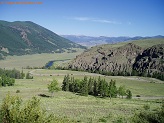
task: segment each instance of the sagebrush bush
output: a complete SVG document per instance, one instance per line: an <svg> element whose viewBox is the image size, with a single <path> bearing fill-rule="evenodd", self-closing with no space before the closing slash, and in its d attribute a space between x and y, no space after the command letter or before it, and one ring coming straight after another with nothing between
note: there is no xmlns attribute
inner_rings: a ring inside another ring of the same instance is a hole
<svg viewBox="0 0 164 123"><path fill-rule="evenodd" d="M41 108L40 104L40 100L38 98L34 97L26 102L27 103L23 103L22 99L17 96L10 96L10 94L8 94L4 99L0 109L0 123L65 123L69 122L70 123L75 121L71 121L65 118L60 118L56 117L52 114L48 114L46 111Z"/></svg>

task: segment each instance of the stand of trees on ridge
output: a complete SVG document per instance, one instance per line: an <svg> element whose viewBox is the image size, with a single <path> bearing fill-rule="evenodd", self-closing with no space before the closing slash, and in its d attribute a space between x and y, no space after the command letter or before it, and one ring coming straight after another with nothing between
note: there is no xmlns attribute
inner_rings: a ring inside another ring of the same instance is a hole
<svg viewBox="0 0 164 123"><path fill-rule="evenodd" d="M66 75L64 78L62 85L62 90L64 91L68 91L76 93L80 93L78 94L85 96L90 95L104 97L116 98L117 96L118 95L122 97L123 99L123 96L126 96L126 98L130 99L132 98L132 94L130 90L125 88L125 86L120 86L118 89L116 86L116 81L114 80L109 81L111 82L107 82L105 79L101 79L101 77L97 78L99 79L89 77L91 78L88 79L86 76L84 78L80 80L81 79L76 79L73 77L68 76L70 75Z"/></svg>

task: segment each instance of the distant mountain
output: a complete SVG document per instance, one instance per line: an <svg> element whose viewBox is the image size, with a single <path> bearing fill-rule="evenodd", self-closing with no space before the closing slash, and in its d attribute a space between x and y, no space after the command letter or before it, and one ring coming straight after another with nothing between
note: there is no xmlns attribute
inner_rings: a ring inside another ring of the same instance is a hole
<svg viewBox="0 0 164 123"><path fill-rule="evenodd" d="M156 77L160 79L164 80L164 38L155 38L153 39L147 39L129 42L124 43L126 42L115 44L108 44L92 47L76 57L76 58L64 66L67 69L80 70L99 73L109 75L126 75L124 76L131 75L152 76L156 78Z"/></svg>
<svg viewBox="0 0 164 123"><path fill-rule="evenodd" d="M62 52L65 50L63 49L74 48L85 48L85 47L75 43L58 35L47 29L41 26L29 21L16 21L14 22L0 21L0 59L7 55L22 55L26 54L43 53Z"/></svg>
<svg viewBox="0 0 164 123"><path fill-rule="evenodd" d="M112 44L122 42L133 40L149 39L150 38L164 38L164 36L158 35L159 36L147 37L143 37L139 36L133 37L123 37L125 36L117 37L109 37L103 36L97 37L85 36L69 35L61 35L61 36L70 40L76 43L80 44L84 46L90 46L88 47L104 44Z"/></svg>

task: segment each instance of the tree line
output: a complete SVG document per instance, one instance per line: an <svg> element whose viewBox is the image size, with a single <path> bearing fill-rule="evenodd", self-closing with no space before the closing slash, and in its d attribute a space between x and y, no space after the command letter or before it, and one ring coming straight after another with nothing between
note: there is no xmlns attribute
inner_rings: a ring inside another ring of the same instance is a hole
<svg viewBox="0 0 164 123"><path fill-rule="evenodd" d="M158 71L151 73L147 70L146 72L146 70L141 72L142 71L138 71L134 69L131 70L133 71L129 71L125 69L124 71L115 71L111 72L113 71L109 71L93 70L83 70L79 68L74 68L76 69L64 67L60 66L59 66L54 69L64 70L68 70L79 71L83 71L93 73L102 74L100 75L115 76L137 76L148 77L155 78L160 80L164 80L164 76L163 72L156 72Z"/></svg>
<svg viewBox="0 0 164 123"><path fill-rule="evenodd" d="M25 76L24 72L23 74L23 69L20 73L20 71L15 69L9 70L4 69L0 68L0 76L3 76L1 75L6 76L12 78L19 79L23 79Z"/></svg>
<svg viewBox="0 0 164 123"><path fill-rule="evenodd" d="M130 99L132 98L132 94L130 90L125 88L125 86L120 86L118 89L116 86L116 81L114 80L110 80L112 81L108 82L104 79L101 79L101 77L98 77L98 79L89 77L91 78L88 79L86 75L83 79L75 79L74 77L70 77L69 74L65 76L62 83L62 90L64 91L68 91L76 93L80 93L79 94L84 96L91 95L95 96L104 97L116 98L118 95L122 97L123 99L123 96L126 96L126 98Z"/></svg>
<svg viewBox="0 0 164 123"><path fill-rule="evenodd" d="M33 79L33 75L32 77L29 72L25 75L25 74L22 69L21 73L20 71L15 69L9 70L4 69L0 68L0 86L5 86L3 87L8 86L13 86L15 83L15 79L25 79L23 78L29 79Z"/></svg>

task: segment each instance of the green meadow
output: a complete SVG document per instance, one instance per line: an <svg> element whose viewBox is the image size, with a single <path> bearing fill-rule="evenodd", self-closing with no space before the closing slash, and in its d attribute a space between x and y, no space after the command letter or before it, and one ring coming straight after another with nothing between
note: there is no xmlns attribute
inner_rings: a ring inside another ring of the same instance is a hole
<svg viewBox="0 0 164 123"><path fill-rule="evenodd" d="M28 66L31 67L42 67L47 63L50 61L57 60L67 60L75 58L75 57L84 51L83 49L74 49L78 52L70 53L66 52L62 53L56 53L48 54L50 53L35 54L31 55L15 56L7 56L5 60L0 60L0 68L12 69L13 68L21 69L22 67L25 68Z"/></svg>
<svg viewBox="0 0 164 123"><path fill-rule="evenodd" d="M151 110L155 110L161 106L161 103L164 98L164 82L153 78L139 77L135 76L131 77L115 76L105 76L93 73L84 72L78 71L60 70L38 69L23 69L25 73L29 72L33 75L34 79L16 79L15 86L0 87L0 104L2 103L3 99L7 93L21 97L25 102L35 96L41 100L41 104L42 108L46 110L49 113L55 114L55 116L63 118L64 117L80 122L86 123L111 122L120 123L118 121L125 122L137 112L144 110L145 105L149 105ZM60 91L54 93L54 98L48 97L42 97L38 95L43 94L48 96L52 96L48 91L47 85L51 83L54 78L58 81L59 85L58 85L61 89L63 79L66 74L81 79L85 76L98 78L99 77L106 79L109 83L111 79L116 80L116 86L125 85L126 89L130 89L132 92L133 98L129 100L125 98L124 99L120 98L103 98L91 96L82 96L69 92ZM77 57L75 56L79 54L83 51L79 51L75 53L46 54L40 54L20 56L11 56L4 60L0 61L0 67L2 68L11 69L15 68L20 70L27 67L27 66L34 67L41 67L45 65L48 61L55 60L66 60L71 59ZM62 64L61 62L57 62L54 64ZM16 93L18 89L21 92Z"/></svg>
<svg viewBox="0 0 164 123"><path fill-rule="evenodd" d="M149 105L152 110L160 107L161 103L164 93L163 89L164 87L164 83L161 81L156 79L140 77L105 76L84 72L73 71L63 70L52 70L35 69L31 70L24 70L27 71L31 71L35 79L17 79L15 85L10 87L0 87L0 103L8 92L12 95L17 95L23 99L24 101L29 99L35 96L41 100L41 105L47 112L52 113L59 117L66 117L75 120L79 122L94 122L92 123L104 121L109 122L115 122L116 119L122 119L126 121L129 118L136 112L141 111L139 110L144 110L143 105ZM44 94L48 96L52 95L48 91L47 86L54 78L58 80L59 87L61 87L64 76L68 74L77 78L81 78L81 80L84 76L91 77L96 77L100 76L108 81L112 80L110 79L116 80L116 86L125 85L127 89L131 90L133 95L133 99L129 100L124 98L125 99L117 98L102 98L90 96L82 96L69 92L60 91L54 93L54 98L48 97L42 97L38 94ZM21 93L15 93L18 89ZM142 97L136 97L136 95L140 95Z"/></svg>

